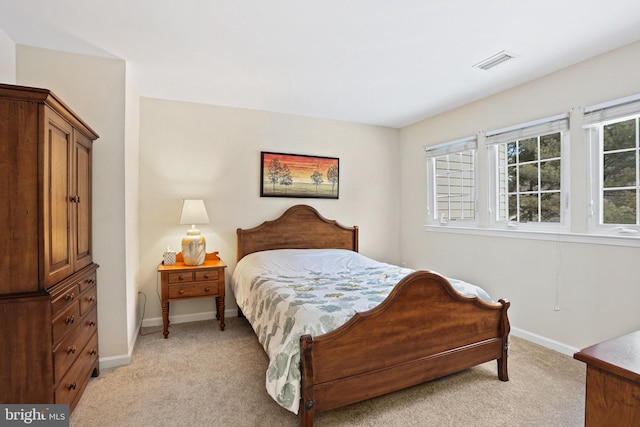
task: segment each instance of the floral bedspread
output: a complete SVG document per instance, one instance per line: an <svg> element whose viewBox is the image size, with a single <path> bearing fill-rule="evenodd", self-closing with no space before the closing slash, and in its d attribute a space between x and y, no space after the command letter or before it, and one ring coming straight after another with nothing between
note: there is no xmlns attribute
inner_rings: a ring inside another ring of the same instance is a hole
<svg viewBox="0 0 640 427"><path fill-rule="evenodd" d="M266 376L266 389L278 404L294 413L298 413L300 396L300 368L299 337L304 334L319 335L332 331L342 325L356 313L372 309L384 300L398 282L413 270L375 261L351 251L334 249L324 250L284 250L258 252L246 256L237 264L231 279L231 285L239 307L252 326L270 361ZM479 287L454 279L448 279L462 295L476 296L491 302L489 295Z"/></svg>

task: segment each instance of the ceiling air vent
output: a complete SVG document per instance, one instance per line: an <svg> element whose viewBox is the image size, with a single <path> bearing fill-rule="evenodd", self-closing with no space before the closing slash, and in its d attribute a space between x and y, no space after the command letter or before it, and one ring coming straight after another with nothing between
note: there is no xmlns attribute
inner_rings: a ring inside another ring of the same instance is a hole
<svg viewBox="0 0 640 427"><path fill-rule="evenodd" d="M506 51L502 51L472 66L483 70L488 70L501 64L515 58L519 55Z"/></svg>

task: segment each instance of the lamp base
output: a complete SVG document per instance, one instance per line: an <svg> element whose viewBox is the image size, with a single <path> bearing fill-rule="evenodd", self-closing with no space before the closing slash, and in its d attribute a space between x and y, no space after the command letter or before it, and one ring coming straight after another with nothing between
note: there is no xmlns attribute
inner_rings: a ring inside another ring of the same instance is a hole
<svg viewBox="0 0 640 427"><path fill-rule="evenodd" d="M187 235L182 240L182 256L185 265L200 265L204 262L206 254L206 242L204 237L200 235Z"/></svg>

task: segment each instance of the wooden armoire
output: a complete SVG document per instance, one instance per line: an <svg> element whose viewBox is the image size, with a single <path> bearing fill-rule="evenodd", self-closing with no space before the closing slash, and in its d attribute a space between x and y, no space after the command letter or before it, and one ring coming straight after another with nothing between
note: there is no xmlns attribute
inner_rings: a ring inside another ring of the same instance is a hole
<svg viewBox="0 0 640 427"><path fill-rule="evenodd" d="M50 90L0 84L0 404L69 404L72 411L91 377L99 375L98 354L96 265L92 258L92 143L99 136Z"/></svg>

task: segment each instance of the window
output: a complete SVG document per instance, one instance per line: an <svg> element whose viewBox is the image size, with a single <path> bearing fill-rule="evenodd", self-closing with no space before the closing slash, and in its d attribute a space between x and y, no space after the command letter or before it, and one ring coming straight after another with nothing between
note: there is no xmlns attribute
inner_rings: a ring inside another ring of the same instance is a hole
<svg viewBox="0 0 640 427"><path fill-rule="evenodd" d="M640 126L640 101L637 96L586 108L584 121L590 146L591 160L591 224L594 231L628 234L637 234L640 228L640 165L640 144L639 140Z"/></svg>
<svg viewBox="0 0 640 427"><path fill-rule="evenodd" d="M465 223L472 223L476 221L476 155L477 141L474 137L426 148L428 181L428 223L445 225L455 220L458 225Z"/></svg>
<svg viewBox="0 0 640 427"><path fill-rule="evenodd" d="M561 115L487 133L486 142L490 154L491 186L491 224L496 225L504 224L513 227L525 225L560 227L566 226L568 207L565 182L567 174L566 156L568 135L568 120L566 115Z"/></svg>

